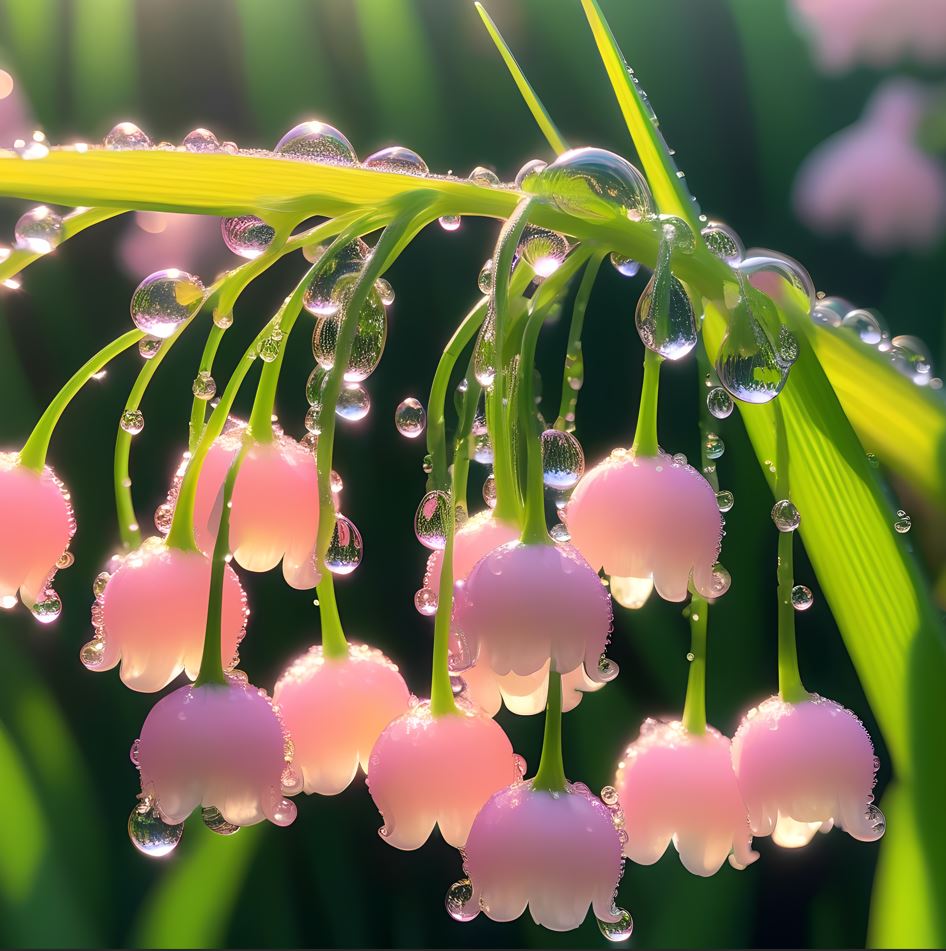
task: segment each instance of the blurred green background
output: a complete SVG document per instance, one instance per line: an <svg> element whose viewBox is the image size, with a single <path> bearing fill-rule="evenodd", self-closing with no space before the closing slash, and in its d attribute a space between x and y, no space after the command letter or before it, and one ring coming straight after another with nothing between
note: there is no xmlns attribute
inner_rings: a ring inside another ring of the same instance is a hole
<svg viewBox="0 0 946 951"><path fill-rule="evenodd" d="M360 779L340 798L299 798L299 819L292 828L254 827L222 840L193 820L172 860L154 863L135 853L124 832L138 777L126 754L154 698L123 689L115 672L93 676L79 665L78 650L89 637L90 582L116 545L110 464L118 415L140 361L130 354L78 397L61 424L49 459L72 491L77 511L76 564L56 580L66 610L57 624L41 628L22 610L0 618L0 944L26 946L405 946L601 946L594 921L565 936L540 930L530 922L455 924L443 910L443 893L459 872L459 856L437 839L416 854L395 852L377 837L380 820ZM321 118L341 127L361 155L393 143L413 147L439 172L488 164L509 180L525 159L549 155L468 0L9 0L0 3L0 58L52 142L100 138L117 120L135 119L156 139L176 141L199 124L242 145L268 147L301 118ZM821 77L782 0L613 0L603 6L706 213L734 226L748 244L777 248L805 262L820 290L881 308L894 333L916 333L941 354L943 248L922 256L867 257L846 238L817 238L793 218L789 189L800 161L818 142L855 119L883 74L862 68L838 78ZM344 479L343 505L366 537L364 564L337 587L349 637L371 641L397 660L416 693L427 691L431 623L412 608L426 556L412 535L412 513L424 488L423 447L395 433L393 409L407 394L425 398L440 349L476 294L475 278L496 234L494 222L467 221L456 235L429 228L389 274L396 291L385 358L369 385L374 409L365 422L341 430L336 467ZM633 944L650 947L863 946L877 849L835 832L794 853L758 841L762 859L743 873L725 867L709 881L687 875L672 850L654 868L627 866L619 898L637 920ZM26 272L23 291L0 298L0 441L16 448L61 382L93 351L128 325L128 300L136 281L116 265L116 246L132 225L127 217L101 225ZM718 466L722 486L735 492L722 558L734 577L731 591L711 613L708 717L731 733L743 708L775 690L775 532L767 514L772 503L736 414L719 425L728 450ZM678 712L684 695L688 630L678 607L654 600L639 613L618 612L611 651L623 675L566 719L566 760L571 777L600 788L645 715ZM628 142L577 0L493 0L487 6L564 133L575 145L596 144L630 154ZM632 316L645 276L628 281L605 266L593 295L585 334L586 384L580 399L578 433L591 462L632 436L642 355ZM147 526L184 449L190 393L203 335L195 328L169 356L143 405L147 428L134 441L132 467L141 522ZM316 638L318 620L309 595L243 572L253 609L242 664L254 682L270 688L283 665ZM885 751L840 638L802 554L796 578L815 589L816 605L798 619L801 661L808 686L844 703L864 718L885 761ZM298 276L302 261L286 259L242 298L217 364L217 383ZM697 457L696 409L703 392L691 360L664 372L660 439L666 448ZM302 434L303 386L312 361L305 332L299 331L286 360L278 405L285 429ZM898 485L915 525L912 540L935 575L943 525ZM566 326L550 326L540 348L550 417L555 415ZM537 763L542 721L501 714L518 750ZM5 231L24 208L0 210ZM475 500L484 471L470 485Z"/></svg>

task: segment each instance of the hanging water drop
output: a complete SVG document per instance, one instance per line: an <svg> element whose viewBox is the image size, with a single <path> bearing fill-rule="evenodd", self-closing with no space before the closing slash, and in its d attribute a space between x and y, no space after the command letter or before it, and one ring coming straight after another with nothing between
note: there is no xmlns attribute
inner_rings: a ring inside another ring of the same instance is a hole
<svg viewBox="0 0 946 951"><path fill-rule="evenodd" d="M137 435L143 430L145 421L142 412L137 409L126 409L121 413L119 424L121 429L131 435Z"/></svg>
<svg viewBox="0 0 946 951"><path fill-rule="evenodd" d="M105 642L103 638L96 636L82 647L79 654L80 661L88 670L95 671L102 665L105 659Z"/></svg>
<svg viewBox="0 0 946 951"><path fill-rule="evenodd" d="M545 278L554 273L563 262L568 252L568 241L564 236L553 231L529 224L523 231L517 247L517 255L530 266L538 277Z"/></svg>
<svg viewBox="0 0 946 951"><path fill-rule="evenodd" d="M678 360L687 355L696 345L698 338L697 320L689 297L680 281L670 273L661 278L666 282L666 298L662 310L658 299L660 273L656 271L649 281L637 304L635 320L639 335L645 346L668 360Z"/></svg>
<svg viewBox="0 0 946 951"><path fill-rule="evenodd" d="M610 261L615 270L624 277L633 277L640 271L640 263L634 259L626 257L615 252L610 253Z"/></svg>
<svg viewBox="0 0 946 951"><path fill-rule="evenodd" d="M426 412L420 401L413 397L409 397L400 402L395 411L395 423L397 431L406 438L415 439L423 433L426 426Z"/></svg>
<svg viewBox="0 0 946 951"><path fill-rule="evenodd" d="M363 555L363 543L361 535L354 523L345 516L340 513L336 515L336 520L331 540L324 557L324 563L327 570L337 575L347 575L354 571L360 563Z"/></svg>
<svg viewBox="0 0 946 951"><path fill-rule="evenodd" d="M798 584L792 588L790 597L792 605L796 611L806 611L811 607L814 601L813 594L810 588L804 585Z"/></svg>
<svg viewBox="0 0 946 951"><path fill-rule="evenodd" d="M145 337L140 340L138 344L139 353L143 359L148 360L152 359L160 349L162 341L160 339L152 337Z"/></svg>
<svg viewBox="0 0 946 951"><path fill-rule="evenodd" d="M493 281L493 261L491 257L485 261L479 273L477 280L477 286L481 293L485 295L489 295L492 289Z"/></svg>
<svg viewBox="0 0 946 951"><path fill-rule="evenodd" d="M786 498L776 501L771 511L771 516L774 523L780 532L793 532L799 527L801 517L799 511L791 501Z"/></svg>
<svg viewBox="0 0 946 951"><path fill-rule="evenodd" d="M104 148L114 150L137 150L150 148L152 144L151 139L135 124L127 121L118 123L109 131L104 140Z"/></svg>
<svg viewBox="0 0 946 951"><path fill-rule="evenodd" d="M323 257L322 248L318 249L313 261L316 265L303 295L303 306L315 316L328 316L337 313L340 306L346 301L335 293L339 280L352 274L356 275L361 271L371 252L370 247L359 238L331 252L331 256ZM376 293L368 296L380 296Z"/></svg>
<svg viewBox="0 0 946 951"><path fill-rule="evenodd" d="M349 140L338 130L330 125L317 121L307 121L297 125L288 131L279 141L273 151L277 154L293 159L338 165L352 165L357 163L357 157Z"/></svg>
<svg viewBox="0 0 946 951"><path fill-rule="evenodd" d="M383 277L379 277L374 284L374 290L385 307L392 305L395 299L395 292L393 287L389 281Z"/></svg>
<svg viewBox="0 0 946 951"><path fill-rule="evenodd" d="M715 493L717 507L721 513L726 513L730 511L734 504L734 496L732 492L728 490L720 490Z"/></svg>
<svg viewBox="0 0 946 951"><path fill-rule="evenodd" d="M140 283L132 296L130 308L132 319L138 329L151 336L164 339L172 335L181 324L195 315L203 303L206 292L203 284L199 278L177 269L165 269L153 273Z"/></svg>
<svg viewBox="0 0 946 951"><path fill-rule="evenodd" d="M730 573L722 564L718 563L713 566L711 581L712 598L716 598L721 597L726 594L731 586L732 580ZM698 621L698 617L694 615L693 619Z"/></svg>
<svg viewBox="0 0 946 951"><path fill-rule="evenodd" d="M260 256L272 242L275 236L275 229L255 215L241 215L221 219L221 232L224 241L229 250L242 257L252 260Z"/></svg>
<svg viewBox="0 0 946 951"><path fill-rule="evenodd" d="M346 382L359 382L367 379L379 364L387 339L387 322L386 311L377 293L369 293L357 316L357 321L344 376ZM316 322L312 339L312 350L317 363L324 369L331 369L334 364L338 337L343 320L347 320L347 306L341 304L333 314L320 316ZM358 279L356 275L347 275L337 282L336 291L346 303Z"/></svg>
<svg viewBox="0 0 946 951"><path fill-rule="evenodd" d="M230 836L239 831L240 826L228 822L222 815L218 809L212 806L203 806L201 810L201 817L204 824L210 831L222 836Z"/></svg>
<svg viewBox="0 0 946 951"><path fill-rule="evenodd" d="M195 398L206 401L212 399L216 393L216 383L209 371L202 370L194 380L192 384L192 392Z"/></svg>
<svg viewBox="0 0 946 951"><path fill-rule="evenodd" d="M35 620L43 624L50 624L59 618L62 612L62 603L57 593L51 589L47 588L36 602L30 607L30 611Z"/></svg>
<svg viewBox="0 0 946 951"><path fill-rule="evenodd" d="M485 319L479 331L474 350L474 374L478 383L485 388L491 386L496 375L497 355L495 319L492 303L490 303Z"/></svg>
<svg viewBox="0 0 946 951"><path fill-rule="evenodd" d="M572 489L582 477L585 467L584 453L578 439L571 433L553 429L548 429L542 433L543 481L546 487L561 490Z"/></svg>
<svg viewBox="0 0 946 951"><path fill-rule="evenodd" d="M461 216L457 215L444 215L437 220L444 231L451 232L458 230L461 224Z"/></svg>
<svg viewBox="0 0 946 951"><path fill-rule="evenodd" d="M725 451L725 444L721 437L715 433L707 433L704 439L703 448L704 453L707 459L716 460L722 457Z"/></svg>
<svg viewBox="0 0 946 951"><path fill-rule="evenodd" d="M281 349L281 345L283 337L283 332L278 326L274 326L269 333L258 341L256 348L257 353L264 363L273 363L278 357Z"/></svg>
<svg viewBox="0 0 946 951"><path fill-rule="evenodd" d="M45 205L41 205L31 209L23 214L16 223L14 233L17 249L40 255L49 253L61 243L64 237L63 221L60 215Z"/></svg>
<svg viewBox="0 0 946 951"><path fill-rule="evenodd" d="M370 397L366 389L358 382L347 382L342 385L336 405L335 412L341 418L350 422L356 422L365 418L370 410Z"/></svg>
<svg viewBox="0 0 946 951"><path fill-rule="evenodd" d="M473 460L484 465L493 465L493 449L485 418L480 416L474 419L471 430L473 442L472 455Z"/></svg>
<svg viewBox="0 0 946 951"><path fill-rule="evenodd" d="M867 808L865 814L865 818L877 838L882 837L886 829L886 822L884 814L875 804L871 803Z"/></svg>
<svg viewBox="0 0 946 951"><path fill-rule="evenodd" d="M750 284L774 300L780 301L786 289L803 298L806 313L810 313L817 303L816 293L813 281L805 268L797 261L786 255L761 249L753 249L753 256L742 260L738 266L739 273L747 277Z"/></svg>
<svg viewBox="0 0 946 951"><path fill-rule="evenodd" d="M729 326L716 357L716 371L721 384L733 398L745 402L757 404L769 402L777 396L787 379L788 369L779 363L773 347L761 325L744 301L732 314Z"/></svg>
<svg viewBox="0 0 946 951"><path fill-rule="evenodd" d="M728 226L719 222L711 221L706 224L700 232L706 246L712 253L730 265L738 264L742 259L745 253L745 247L736 232Z"/></svg>
<svg viewBox="0 0 946 951"><path fill-rule="evenodd" d="M150 800L145 799L132 810L127 823L128 834L135 848L144 855L154 858L160 858L169 855L178 845L183 834L184 824L169 824L164 822L156 809L152 808Z"/></svg>
<svg viewBox="0 0 946 951"><path fill-rule="evenodd" d="M473 920L479 913L479 907L473 901L473 892L472 885L469 879L464 878L452 884L446 893L445 906L450 917L459 922L467 922Z"/></svg>
<svg viewBox="0 0 946 951"><path fill-rule="evenodd" d="M432 550L443 550L446 546L447 535L450 528L452 501L449 493L441 490L434 490L426 494L419 504L415 515L414 526L416 537L421 544Z"/></svg>
<svg viewBox="0 0 946 951"><path fill-rule="evenodd" d="M616 943L628 940L632 936L634 924L631 915L624 909L615 907L614 911L620 915L618 921L612 922L596 919L600 932L608 941Z"/></svg>
<svg viewBox="0 0 946 951"><path fill-rule="evenodd" d="M414 599L415 609L424 616L432 616L436 613L438 605L438 596L436 592L426 587L418 590L415 594Z"/></svg>
<svg viewBox="0 0 946 951"><path fill-rule="evenodd" d="M497 493L495 475L490 471L484 482L482 489L482 494L485 504L491 509L495 508L497 500Z"/></svg>
<svg viewBox="0 0 946 951"><path fill-rule="evenodd" d="M908 533L912 527L912 518L903 510L898 510L896 518L894 522L894 528L897 533L902 534Z"/></svg>
<svg viewBox="0 0 946 951"><path fill-rule="evenodd" d="M732 399L727 391L723 387L715 386L707 393L706 401L708 410L715 418L722 419L728 418L733 411L734 405Z"/></svg>

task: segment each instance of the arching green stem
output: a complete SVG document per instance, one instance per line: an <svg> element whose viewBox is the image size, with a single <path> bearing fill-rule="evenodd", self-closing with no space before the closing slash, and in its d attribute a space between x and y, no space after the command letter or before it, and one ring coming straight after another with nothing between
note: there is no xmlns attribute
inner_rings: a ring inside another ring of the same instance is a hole
<svg viewBox="0 0 946 951"><path fill-rule="evenodd" d="M694 594L687 610L689 616L691 637L690 661L685 702L682 721L685 728L690 734L703 735L706 729L705 682L706 674L706 652L708 617L708 604L704 598Z"/></svg>
<svg viewBox="0 0 946 951"><path fill-rule="evenodd" d="M229 532L231 501L237 473L246 453L246 443L236 455L227 472L222 489L222 503L220 520L212 556L207 618L201 662L195 686L210 684L226 684L226 679L222 664L222 615L223 587L229 551Z"/></svg>
<svg viewBox="0 0 946 951"><path fill-rule="evenodd" d="M37 472L43 471L51 437L62 414L71 401L92 377L99 372L115 357L135 344L146 335L140 331L134 330L124 334L104 347L82 365L55 396L38 421L19 454L20 465Z"/></svg>
<svg viewBox="0 0 946 951"><path fill-rule="evenodd" d="M321 625L321 637L324 657L339 658L347 656L348 652L348 643L344 633L337 602L334 586L334 578L330 571L323 569L317 588L319 610Z"/></svg>
<svg viewBox="0 0 946 951"><path fill-rule="evenodd" d="M518 392L519 420L525 445L526 465L526 478L524 488L525 509L521 539L525 544L552 544L545 518L542 440L536 409L534 380L535 356L538 336L545 318L545 308L537 308L529 317L524 331L520 356Z"/></svg>
<svg viewBox="0 0 946 951"><path fill-rule="evenodd" d="M660 366L663 358L649 349L645 349L644 368L637 425L632 451L636 456L647 457L657 456L659 452L657 429L657 418Z"/></svg>
<svg viewBox="0 0 946 951"><path fill-rule="evenodd" d="M778 612L778 662L779 692L782 699L789 703L798 703L810 697L802 682L798 662L795 626L795 612L791 596L794 583L793 564L793 552L794 532L780 532L778 541L777 584ZM775 496L777 500L790 499L789 453L783 413L777 399L773 402L776 431L776 464Z"/></svg>
<svg viewBox="0 0 946 951"><path fill-rule="evenodd" d="M532 789L553 792L565 791L567 782L564 770L562 746L562 697L561 674L552 670L549 675L548 692L542 750L538 768L532 783Z"/></svg>

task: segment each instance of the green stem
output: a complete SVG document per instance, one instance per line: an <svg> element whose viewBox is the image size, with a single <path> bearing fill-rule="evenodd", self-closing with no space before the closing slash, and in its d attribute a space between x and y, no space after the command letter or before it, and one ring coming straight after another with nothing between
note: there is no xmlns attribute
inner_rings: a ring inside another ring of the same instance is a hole
<svg viewBox="0 0 946 951"><path fill-rule="evenodd" d="M657 418L659 383L659 375L662 357L645 347L644 368L637 425L632 451L635 455L643 457L653 457L658 455L660 450L657 433Z"/></svg>
<svg viewBox="0 0 946 951"><path fill-rule="evenodd" d="M192 403L189 431L189 451L193 454L202 436L204 430L207 401L195 396ZM212 324L202 353L198 370L198 375L203 372L212 373L214 360L226 328Z"/></svg>
<svg viewBox="0 0 946 951"><path fill-rule="evenodd" d="M708 621L708 606L706 600L698 596L693 596L688 608L691 634L691 655L686 696L682 720L684 728L691 734L700 735L704 734L706 729L706 716L705 693L707 631Z"/></svg>
<svg viewBox="0 0 946 951"><path fill-rule="evenodd" d="M550 671L548 685L548 696L545 720L542 750L538 769L532 783L532 789L553 792L565 792L567 781L564 770L562 747L562 695L561 674L555 671Z"/></svg>
<svg viewBox="0 0 946 951"><path fill-rule="evenodd" d="M227 682L222 663L222 609L224 581L229 552L229 526L232 495L238 471L246 453L247 446L245 442L229 467L222 489L222 503L221 514L212 556L207 618L201 662L195 686L210 684L223 684Z"/></svg>
<svg viewBox="0 0 946 951"><path fill-rule="evenodd" d="M583 382L584 372L582 348L582 335L585 315L589 299L603 259L607 252L599 250L592 253L582 278L574 303L567 344L563 375L559 414L553 426L557 430L573 432L575 428L575 420L579 391Z"/></svg>
<svg viewBox="0 0 946 951"><path fill-rule="evenodd" d="M104 347L81 366L52 400L38 421L19 454L19 463L25 467L39 473L43 471L50 441L56 426L62 414L71 401L91 378L100 371L115 357L135 344L146 335L140 331L134 330L124 334Z"/></svg>
<svg viewBox="0 0 946 951"><path fill-rule="evenodd" d="M794 584L793 565L793 552L794 532L780 532L778 541L777 582L778 614L778 661L779 693L784 702L795 703L808 699L809 695L802 682L798 662L795 627L795 611L791 597ZM776 399L773 403L776 429L776 481L775 492L776 500L789 499L789 456L786 430L783 413Z"/></svg>
<svg viewBox="0 0 946 951"><path fill-rule="evenodd" d="M323 570L317 587L318 601L321 624L321 634L323 654L327 658L339 659L348 656L348 643L344 633L336 598L333 575L328 570Z"/></svg>
<svg viewBox="0 0 946 951"><path fill-rule="evenodd" d="M537 308L530 316L524 330L519 365L519 383L518 388L519 420L525 445L526 465L526 476L524 489L525 509L521 541L526 544L552 544L548 533L545 514L542 441L535 402L534 383L535 356L538 336L545 318L545 308Z"/></svg>
<svg viewBox="0 0 946 951"><path fill-rule="evenodd" d="M496 518L516 524L521 521L518 500L518 485L514 470L506 409L506 398L504 347L510 300L510 274L513 257L529 218L532 200L526 199L519 203L501 228L493 259L493 286L491 292L491 304L493 311L495 339L495 375L487 397L488 412L487 416L493 450L493 468L497 494L497 502L494 512Z"/></svg>

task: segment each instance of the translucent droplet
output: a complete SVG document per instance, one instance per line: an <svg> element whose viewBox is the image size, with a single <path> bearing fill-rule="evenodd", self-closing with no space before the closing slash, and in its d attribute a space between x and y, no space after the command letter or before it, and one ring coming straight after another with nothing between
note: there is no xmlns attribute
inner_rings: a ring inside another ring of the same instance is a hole
<svg viewBox="0 0 946 951"><path fill-rule="evenodd" d="M356 422L365 418L370 410L370 397L366 389L358 382L347 382L342 385L336 405L335 412L341 418L350 422Z"/></svg>
<svg viewBox="0 0 946 951"><path fill-rule="evenodd" d="M108 582L111 576L108 572L102 571L97 574L93 582L92 589L94 596L98 597L103 595Z"/></svg>
<svg viewBox="0 0 946 951"><path fill-rule="evenodd" d="M374 289L384 306L390 306L395 301L395 292L393 287L387 279L381 277L375 280Z"/></svg>
<svg viewBox="0 0 946 951"><path fill-rule="evenodd" d="M717 563L713 568L711 582L712 598L717 598L726 594L731 586L732 580L730 572L721 564ZM694 615L694 620L698 619Z"/></svg>
<svg viewBox="0 0 946 951"><path fill-rule="evenodd" d="M304 293L303 302L305 308L316 317L336 314L345 300L336 294L336 288L341 278L359 274L370 254L371 248L361 239L357 239L337 249L328 258L322 258L322 248L317 249L317 253L311 259L317 264ZM352 285L348 284L348 290L352 290Z"/></svg>
<svg viewBox="0 0 946 951"><path fill-rule="evenodd" d="M321 367L317 366L311 372L307 380L305 389L307 401L311 407L320 404L322 389L325 378L325 372Z"/></svg>
<svg viewBox="0 0 946 951"><path fill-rule="evenodd" d="M810 313L817 301L815 287L807 270L796 260L788 256L777 252L760 249L753 249L753 256L745 258L738 265L739 272L746 276L752 285L774 300L779 301L787 289L802 297L805 303L806 313Z"/></svg>
<svg viewBox="0 0 946 951"><path fill-rule="evenodd" d="M879 315L876 311L864 309L855 309L848 312L841 321L841 327L852 331L863 343L873 346L879 345L886 335L886 329Z"/></svg>
<svg viewBox="0 0 946 951"><path fill-rule="evenodd" d="M526 162L518 171L515 177L514 182L516 188L530 190L529 186L535 182L537 175L547 168L547 163L539 159L533 159Z"/></svg>
<svg viewBox="0 0 946 951"><path fill-rule="evenodd" d="M254 259L264 252L272 242L275 236L275 229L254 215L242 215L221 219L221 230L224 242L229 249L236 254L248 259Z"/></svg>
<svg viewBox="0 0 946 951"><path fill-rule="evenodd" d="M612 218L616 216L639 220L654 214L653 201L645 178L632 164L617 154L599 148L580 148L565 152L539 173L528 177L522 183L523 189L546 197L564 212L572 215Z"/></svg>
<svg viewBox="0 0 946 951"><path fill-rule="evenodd" d="M695 659L695 654L692 652L687 652L686 657L687 661L692 663Z"/></svg>
<svg viewBox="0 0 946 951"><path fill-rule="evenodd" d="M62 601L53 589L46 589L38 601L33 604L30 609L32 616L39 622L43 624L48 624L53 622L58 619L62 612Z"/></svg>
<svg viewBox="0 0 946 951"><path fill-rule="evenodd" d="M725 513L731 510L734 504L734 496L732 492L728 490L721 490L716 493L716 501L720 512Z"/></svg>
<svg viewBox="0 0 946 951"><path fill-rule="evenodd" d="M151 336L164 339L171 336L181 323L196 315L205 298L205 288L199 278L177 269L167 269L153 273L139 284L132 297L130 310L132 319L138 329Z"/></svg>
<svg viewBox="0 0 946 951"><path fill-rule="evenodd" d="M673 249L683 253L692 253L696 245L696 240L692 231L686 221L679 217L672 215L660 214L659 219L659 226L664 239L669 242Z"/></svg>
<svg viewBox="0 0 946 951"><path fill-rule="evenodd" d="M173 519L174 507L171 503L166 502L158 506L155 512L154 519L155 526L160 533L166 535L170 530Z"/></svg>
<svg viewBox="0 0 946 951"><path fill-rule="evenodd" d="M728 418L733 411L734 405L732 399L727 391L723 387L715 386L707 394L706 401L709 412L715 417L721 419Z"/></svg>
<svg viewBox="0 0 946 951"><path fill-rule="evenodd" d="M367 379L376 368L381 358L387 338L387 321L385 309L378 294L369 294L357 317L357 323L344 377L347 382L359 382ZM341 306L333 314L320 316L316 322L312 339L313 354L318 364L326 370L331 369L334 363L339 330L346 315L347 307ZM348 297L358 279L357 275L347 275L338 280L336 292Z"/></svg>
<svg viewBox="0 0 946 951"><path fill-rule="evenodd" d="M912 524L912 518L904 511L900 509L897 513L897 517L894 522L894 528L897 533L902 534L906 534L911 530Z"/></svg>
<svg viewBox="0 0 946 951"><path fill-rule="evenodd" d="M803 611L808 610L812 605L814 600L812 590L804 585L799 584L793 587L791 593L791 602L796 611Z"/></svg>
<svg viewBox="0 0 946 951"><path fill-rule="evenodd" d="M459 229L461 222L461 216L457 215L443 215L438 220L442 229L448 232L453 232Z"/></svg>
<svg viewBox="0 0 946 951"><path fill-rule="evenodd" d="M787 368L791 366L797 359L799 355L799 345L797 339L788 328L783 325L779 327L776 348L776 358L780 365Z"/></svg>
<svg viewBox="0 0 946 951"><path fill-rule="evenodd" d="M759 322L747 307L733 313L729 327L717 354L716 369L721 384L734 399L756 404L765 403L775 398L781 390L787 378L788 371L776 358L775 350Z"/></svg>
<svg viewBox="0 0 946 951"><path fill-rule="evenodd" d="M395 424L398 432L405 437L412 439L419 437L424 431L426 424L426 412L423 405L415 398L409 397L400 402L395 411Z"/></svg>
<svg viewBox="0 0 946 951"><path fill-rule="evenodd" d="M543 482L548 487L560 490L572 489L577 484L584 472L585 465L584 454L580 444L572 433L552 429L542 432Z"/></svg>
<svg viewBox="0 0 946 951"><path fill-rule="evenodd" d="M485 418L478 417L473 421L472 432L472 457L474 461L486 465L493 465L493 449Z"/></svg>
<svg viewBox="0 0 946 951"><path fill-rule="evenodd" d="M283 334L282 330L278 326L271 329L270 333L260 339L256 348L258 354L264 363L273 363L278 357L282 346Z"/></svg>
<svg viewBox="0 0 946 951"><path fill-rule="evenodd" d="M481 166L477 166L471 172L468 178L470 182L481 186L496 187L501 184L499 177L491 169Z"/></svg>
<svg viewBox="0 0 946 951"><path fill-rule="evenodd" d="M325 555L325 567L334 574L341 575L348 575L356 569L361 561L363 553L363 541L360 533L352 521L342 514L337 514L332 538Z"/></svg>
<svg viewBox="0 0 946 951"><path fill-rule="evenodd" d="M703 448L704 453L707 459L716 460L722 457L725 451L725 444L721 437L715 433L707 433L704 439Z"/></svg>
<svg viewBox="0 0 946 951"><path fill-rule="evenodd" d="M898 370L920 385L925 385L930 382L932 367L932 359L928 346L919 338L912 335L898 335L891 340L890 359Z"/></svg>
<svg viewBox="0 0 946 951"><path fill-rule="evenodd" d="M416 511L414 523L415 534L422 545L433 550L443 550L446 545L447 534L450 524L452 503L450 493L440 490L436 490L426 493Z"/></svg>
<svg viewBox="0 0 946 951"><path fill-rule="evenodd" d="M205 128L197 128L188 133L183 140L182 144L186 151L202 153L220 151L220 143L216 136L212 131Z"/></svg>
<svg viewBox="0 0 946 951"><path fill-rule="evenodd" d="M134 766L139 767L140 763L140 738L136 738L131 745L129 752L129 758Z"/></svg>
<svg viewBox="0 0 946 951"><path fill-rule="evenodd" d="M459 922L466 922L474 919L479 913L479 907L472 901L473 893L472 885L469 879L464 878L452 884L446 893L445 906L450 917Z"/></svg>
<svg viewBox="0 0 946 951"><path fill-rule="evenodd" d="M48 207L43 205L32 208L23 214L16 223L14 230L16 247L34 254L47 254L57 247L64 238L63 221L60 215Z"/></svg>
<svg viewBox="0 0 946 951"><path fill-rule="evenodd" d="M479 331L474 350L474 374L478 383L485 388L491 386L495 377L497 356L495 318L492 305L490 305L483 323Z"/></svg>
<svg viewBox="0 0 946 951"><path fill-rule="evenodd" d="M497 500L496 480L494 475L491 471L483 483L482 494L485 504L491 509L495 508Z"/></svg>
<svg viewBox="0 0 946 951"><path fill-rule="evenodd" d="M351 165L357 163L357 157L349 140L337 129L325 123L317 121L306 121L295 126L282 137L273 150L276 154L295 159L330 164Z"/></svg>
<svg viewBox="0 0 946 951"><path fill-rule="evenodd" d="M167 824L160 817L156 809L152 809L145 800L134 808L129 817L127 827L129 836L136 849L143 854L153 858L168 856L178 845L183 834L184 824Z"/></svg>
<svg viewBox="0 0 946 951"><path fill-rule="evenodd" d="M487 295L491 292L493 281L493 262L491 257L483 265L479 273L477 280L477 284L478 288L482 294Z"/></svg>
<svg viewBox="0 0 946 951"><path fill-rule="evenodd" d="M611 807L615 806L619 804L619 795L617 791L614 787L609 785L602 788L600 795L601 800L606 806Z"/></svg>
<svg viewBox="0 0 946 951"><path fill-rule="evenodd" d="M799 511L791 501L787 499L777 500L771 511L771 517L777 528L781 532L790 532L794 531L799 527L801 517Z"/></svg>
<svg viewBox="0 0 946 951"><path fill-rule="evenodd" d="M104 142L105 149L120 150L133 150L150 148L152 144L151 139L136 124L129 122L120 122L113 127L105 137Z"/></svg>
<svg viewBox="0 0 946 951"><path fill-rule="evenodd" d="M707 223L701 231L701 235L708 249L728 264L738 264L742 259L745 253L745 247L735 231L728 226L719 222L712 221Z"/></svg>
<svg viewBox="0 0 946 951"><path fill-rule="evenodd" d="M209 371L203 370L199 372L192 385L192 392L195 398L206 401L212 399L216 393L216 383Z"/></svg>
<svg viewBox="0 0 946 951"><path fill-rule="evenodd" d="M436 613L438 604L438 596L437 592L429 588L425 587L415 592L414 601L415 607L419 613L425 616L431 616Z"/></svg>
<svg viewBox="0 0 946 951"><path fill-rule="evenodd" d="M618 664L603 654L599 657L598 666L598 674L601 681L606 683L615 679L619 673L619 669Z"/></svg>
<svg viewBox="0 0 946 951"><path fill-rule="evenodd" d="M628 277L633 277L640 271L640 263L632 258L625 257L613 251L610 256L610 262L617 272L623 276Z"/></svg>
<svg viewBox="0 0 946 951"><path fill-rule="evenodd" d="M362 162L363 167L388 172L421 176L426 176L429 172L426 162L415 152L411 149L399 146L392 146L375 152Z"/></svg>
<svg viewBox="0 0 946 951"><path fill-rule="evenodd" d="M239 831L240 826L230 823L225 819L217 808L210 806L203 806L201 812L201 817L204 824L210 831L222 836L229 836L234 834Z"/></svg>
<svg viewBox="0 0 946 951"><path fill-rule="evenodd" d="M517 249L518 256L533 269L537 276L545 278L554 273L563 262L568 251L568 241L564 236L553 231L529 224L523 231Z"/></svg>
<svg viewBox="0 0 946 951"><path fill-rule="evenodd" d="M677 360L687 355L696 345L698 338L697 319L688 295L680 281L670 273L665 276L667 287L665 308L662 312L657 298L658 284L658 275L656 271L649 281L637 304L635 319L639 335L646 347L669 360Z"/></svg>
<svg viewBox="0 0 946 951"><path fill-rule="evenodd" d="M886 829L886 821L883 813L878 806L873 803L869 804L865 813L865 818L874 833L876 838L882 837Z"/></svg>
<svg viewBox="0 0 946 951"><path fill-rule="evenodd" d="M96 670L103 664L105 657L105 641L100 637L94 637L81 648L79 656L82 664L89 670Z"/></svg>
<svg viewBox="0 0 946 951"><path fill-rule="evenodd" d="M615 601L623 607L634 610L641 608L648 600L653 590L653 578L626 577L610 576L610 590Z"/></svg>
<svg viewBox="0 0 946 951"><path fill-rule="evenodd" d="M343 481L339 473L333 469L330 474L330 489L333 494L337 495L344 489Z"/></svg>
<svg viewBox="0 0 946 951"><path fill-rule="evenodd" d="M142 431L144 427L144 418L142 412L136 409L127 409L122 412L119 423L120 428L131 435L136 435Z"/></svg>
<svg viewBox="0 0 946 951"><path fill-rule="evenodd" d="M815 305L811 312L811 318L814 323L829 327L839 327L847 313L854 309L852 304L843 298L835 297L816 298Z"/></svg>
<svg viewBox="0 0 946 951"><path fill-rule="evenodd" d="M616 943L626 941L632 936L634 924L631 915L624 909L615 907L615 912L621 915L617 922L610 922L596 919L600 932L608 941Z"/></svg>
<svg viewBox="0 0 946 951"><path fill-rule="evenodd" d="M140 340L138 344L139 353L143 359L148 360L152 359L160 349L162 341L160 339L152 337L145 337Z"/></svg>

